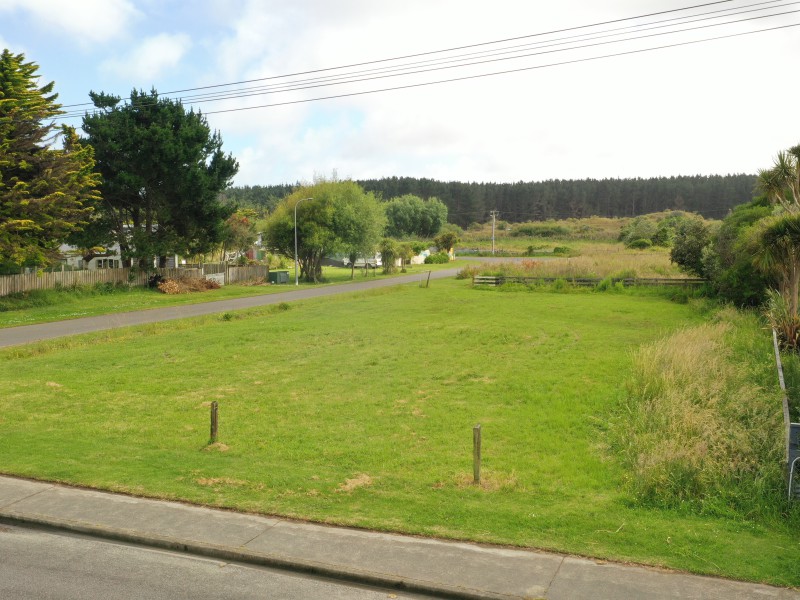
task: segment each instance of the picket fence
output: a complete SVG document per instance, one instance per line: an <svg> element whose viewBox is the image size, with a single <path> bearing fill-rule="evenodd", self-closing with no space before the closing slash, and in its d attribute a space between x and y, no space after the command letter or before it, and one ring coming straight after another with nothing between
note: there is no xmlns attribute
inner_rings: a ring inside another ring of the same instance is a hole
<svg viewBox="0 0 800 600"><path fill-rule="evenodd" d="M151 276L158 274L165 278L196 277L204 277L208 275L216 275L215 279L222 279L221 283L228 284L257 279L268 279L269 268L265 265L235 266L211 263L191 267L156 269L149 271L127 268L48 272L0 276L0 296L34 290L78 287L109 283L114 284L126 284L132 286L146 286Z"/></svg>

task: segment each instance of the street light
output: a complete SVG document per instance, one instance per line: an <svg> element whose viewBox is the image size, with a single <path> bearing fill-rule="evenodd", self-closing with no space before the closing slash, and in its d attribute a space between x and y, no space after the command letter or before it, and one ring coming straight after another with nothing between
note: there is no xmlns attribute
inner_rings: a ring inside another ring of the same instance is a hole
<svg viewBox="0 0 800 600"><path fill-rule="evenodd" d="M294 264L295 270L295 285L298 286L299 285L298 272L298 247L297 224L297 207L299 203L305 200L313 200L313 198L302 198L297 201L294 207L294 232L295 254Z"/></svg>

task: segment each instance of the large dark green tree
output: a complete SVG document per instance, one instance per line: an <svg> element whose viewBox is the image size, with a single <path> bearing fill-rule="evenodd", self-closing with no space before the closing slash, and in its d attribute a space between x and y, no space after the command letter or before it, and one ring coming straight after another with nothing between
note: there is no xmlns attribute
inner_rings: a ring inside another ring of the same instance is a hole
<svg viewBox="0 0 800 600"><path fill-rule="evenodd" d="M53 119L61 113L52 82L38 88L37 64L26 61L24 55L4 50L0 56L0 266L7 268L24 264L43 265L56 257L60 243L71 233L85 224L98 198L97 189L99 178L94 172L93 150L80 146L73 128L55 126Z"/></svg>
<svg viewBox="0 0 800 600"><path fill-rule="evenodd" d="M109 237L119 244L126 265L135 260L142 269L152 265L153 257L160 257L162 264L165 256L174 253L188 255L206 252L223 239L225 220L235 208L219 201L219 193L229 185L238 168L236 160L222 151L222 140L218 132L212 132L201 113L185 109L179 101L159 97L155 89L148 93L133 90L128 101L121 104L120 98L102 93L89 93L97 110L84 116L83 123L87 143L94 147L98 167L103 177L103 202L97 222L90 228L96 239L84 239L81 245L90 246Z"/></svg>
<svg viewBox="0 0 800 600"><path fill-rule="evenodd" d="M709 226L703 219L699 218L686 218L678 225L670 255L670 260L686 272L699 277L707 276L704 260L704 252L711 242L711 232Z"/></svg>
<svg viewBox="0 0 800 600"><path fill-rule="evenodd" d="M704 275L708 277L715 292L722 298L739 306L757 306L764 301L769 283L765 274L753 265L752 230L755 225L773 213L767 197L761 196L746 204L736 207L722 222L716 233L712 235L711 244L707 246L703 258Z"/></svg>

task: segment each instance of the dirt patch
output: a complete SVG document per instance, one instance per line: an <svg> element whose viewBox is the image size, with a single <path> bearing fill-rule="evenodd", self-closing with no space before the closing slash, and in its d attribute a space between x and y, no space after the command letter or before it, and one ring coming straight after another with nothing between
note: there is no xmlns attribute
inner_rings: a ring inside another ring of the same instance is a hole
<svg viewBox="0 0 800 600"><path fill-rule="evenodd" d="M55 382L49 381L44 384L49 387L58 389L63 387L63 385Z"/></svg>
<svg viewBox="0 0 800 600"><path fill-rule="evenodd" d="M206 487L223 487L221 486L238 487L244 486L248 484L247 481L229 478L199 478L195 480L197 484Z"/></svg>
<svg viewBox="0 0 800 600"><path fill-rule="evenodd" d="M225 452L229 450L229 446L223 443L219 442L214 443L209 445L204 448L204 451L214 451Z"/></svg>
<svg viewBox="0 0 800 600"><path fill-rule="evenodd" d="M513 489L517 487L518 483L517 478L515 473L506 474L502 473L496 473L489 471L482 471L480 483L475 485L473 474L462 473L455 476L455 486L461 489L476 487L485 491L495 491Z"/></svg>
<svg viewBox="0 0 800 600"><path fill-rule="evenodd" d="M340 484L336 491L342 493L350 493L354 490L363 487L369 487L373 482L372 478L366 474L358 474L355 478L347 479L344 483Z"/></svg>

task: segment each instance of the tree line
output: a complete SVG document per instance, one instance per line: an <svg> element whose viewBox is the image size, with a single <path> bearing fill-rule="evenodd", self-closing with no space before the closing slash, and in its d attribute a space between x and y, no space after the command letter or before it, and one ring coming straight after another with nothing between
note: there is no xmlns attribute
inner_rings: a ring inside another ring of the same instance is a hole
<svg viewBox="0 0 800 600"><path fill-rule="evenodd" d="M476 222L488 222L492 211L499 211L499 218L509 222L537 221L595 216L608 217L632 217L668 210L679 210L696 213L708 218L723 218L733 207L751 200L756 186L757 175L731 174L727 175L702 175L647 178L563 180L507 183L447 182L424 178L392 177L356 181L366 190L385 200L409 194L425 198L436 197L447 206L449 222L465 227ZM226 190L225 197L243 204L269 211L293 186L282 184L271 186L250 186Z"/></svg>

